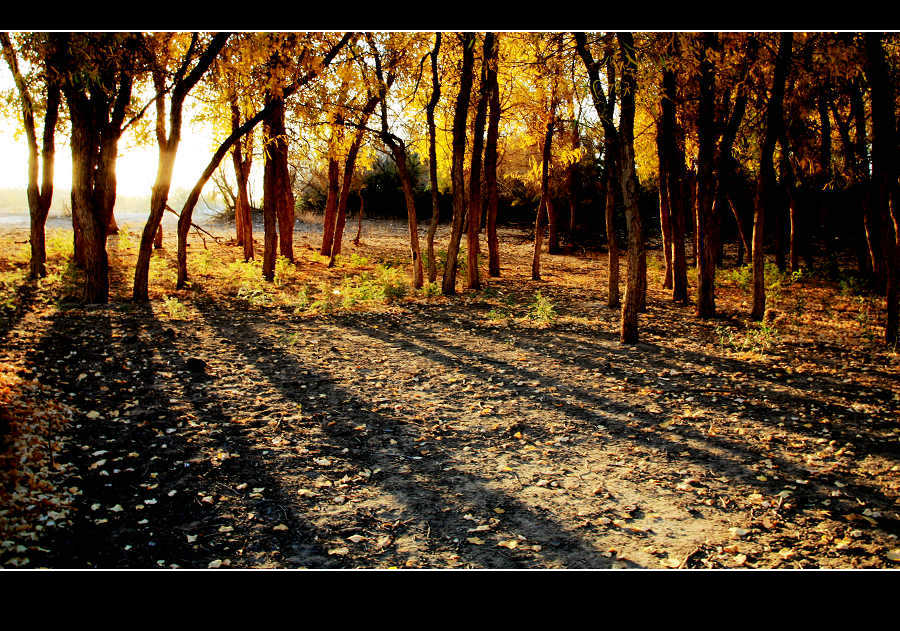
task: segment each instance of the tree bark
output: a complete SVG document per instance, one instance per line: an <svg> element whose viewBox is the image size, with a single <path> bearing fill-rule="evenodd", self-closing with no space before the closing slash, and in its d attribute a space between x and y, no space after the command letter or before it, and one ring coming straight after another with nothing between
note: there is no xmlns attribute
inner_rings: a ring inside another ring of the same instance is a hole
<svg viewBox="0 0 900 631"><path fill-rule="evenodd" d="M46 259L45 228L53 193L53 179L55 159L55 130L61 97L60 85L51 72L47 72L46 95L46 108L43 128L42 143L39 157L37 142L32 98L24 79L19 70L17 56L7 33L0 33L0 43L5 57L12 73L20 97L23 120L28 146L28 164L27 168L28 180L26 192L29 205L30 225L30 242L31 256L29 266L29 277L34 279L46 276ZM42 177L39 185L38 181L39 158L41 162ZM58 56L58 52L54 51L49 56L52 60Z"/></svg>
<svg viewBox="0 0 900 631"><path fill-rule="evenodd" d="M456 287L457 259L466 209L464 170L464 162L466 142L466 124L473 79L475 34L468 32L461 35L463 47L463 60L460 78L460 86L455 108L452 130L452 144L451 177L453 193L453 213L442 285L442 294L447 295L455 295Z"/></svg>
<svg viewBox="0 0 900 631"><path fill-rule="evenodd" d="M546 214L550 223L550 217L556 213L550 209L551 203L549 195L549 169L552 145L553 129L555 122L555 115L556 101L551 104L550 120L547 122L543 145L542 156L541 195L536 217L532 269L532 280L541 280L540 270L541 266L541 255L543 236L542 218Z"/></svg>
<svg viewBox="0 0 900 631"><path fill-rule="evenodd" d="M667 183L669 176L666 171L665 146L664 135L661 121L658 125L656 139L659 170L659 184L658 191L661 235L665 266L662 288L670 290L673 286L673 254L674 248L672 240L672 226L668 188Z"/></svg>
<svg viewBox="0 0 900 631"><path fill-rule="evenodd" d="M763 239L766 209L772 205L776 184L775 171L773 161L775 145L783 124L783 100L787 70L790 62L793 34L788 31L780 34L779 50L776 58L772 92L766 107L766 119L764 140L761 148L760 171L757 186L754 217L752 261L753 271L753 304L750 319L761 321L765 313L765 285Z"/></svg>
<svg viewBox="0 0 900 631"><path fill-rule="evenodd" d="M329 256L332 248L338 203L338 199L340 192L340 174L338 160L333 156L328 156L328 181L326 203L323 221L323 227L322 242L319 253L323 256Z"/></svg>
<svg viewBox="0 0 900 631"><path fill-rule="evenodd" d="M609 164L605 169L606 173L605 220L608 249L608 276L607 307L617 309L620 305L619 276L619 257L614 220L615 212L616 190L619 185L615 178L613 165Z"/></svg>
<svg viewBox="0 0 900 631"><path fill-rule="evenodd" d="M883 243L886 292L886 313L885 342L892 345L898 341L898 271L898 252L900 248L900 211L897 198L897 136L895 112L895 95L882 42L882 34L867 32L864 36L866 54L865 67L866 76L871 87L872 107L872 170L873 210L879 217L883 230Z"/></svg>
<svg viewBox="0 0 900 631"><path fill-rule="evenodd" d="M641 260L643 252L643 232L638 203L638 182L634 159L634 134L635 94L637 89L635 52L632 33L617 33L622 66L622 88L620 114L619 172L628 234L628 247L627 258L628 262L626 290L622 306L620 339L621 343L632 344L638 343L638 315L643 300L642 287L646 287L646 280L641 278L642 272Z"/></svg>
<svg viewBox="0 0 900 631"><path fill-rule="evenodd" d="M485 182L485 190L487 198L487 212L486 225L488 252L488 274L492 277L500 277L499 245L497 231L497 216L499 204L499 195L497 179L498 144L500 113L500 98L498 80L498 38L495 34L495 43L492 52L492 62L489 66L487 75L490 93L487 138L485 148L485 162L484 166Z"/></svg>
<svg viewBox="0 0 900 631"><path fill-rule="evenodd" d="M717 245L715 236L716 220L714 213L714 203L716 195L716 184L713 176L715 144L715 122L714 118L715 92L715 69L709 56L717 44L716 33L704 33L703 38L703 48L700 69L700 95L698 119L698 133L699 143L697 167L696 221L697 259L698 263L697 316L704 319L715 317L715 270Z"/></svg>
<svg viewBox="0 0 900 631"><path fill-rule="evenodd" d="M436 134L436 127L434 113L440 98L441 92L440 77L438 71L438 58L442 36L440 32L436 32L434 46L430 54L431 59L432 89L430 98L426 108L426 116L428 131L429 173L432 207L432 218L427 232L426 243L427 272L429 284L436 282L437 268L434 249L434 240L440 217L440 202L437 173Z"/></svg>
<svg viewBox="0 0 900 631"><path fill-rule="evenodd" d="M151 193L150 214L142 232L132 290L132 299L137 302L147 302L149 298L149 268L152 249L155 242L162 246L162 217L165 211L181 133L183 103L187 94L207 71L229 37L228 32L215 35L201 55L195 67L186 77L180 72L176 75L170 108L169 130L167 135L165 119L165 80L163 68L157 64L153 69L153 82L158 96L156 102L156 133L158 149L157 175Z"/></svg>
<svg viewBox="0 0 900 631"><path fill-rule="evenodd" d="M490 96L490 84L488 80L488 72L494 52L494 34L488 31L484 37L482 64L479 92L473 128L473 139L470 165L469 206L467 221L467 251L466 288L476 290L481 287L479 272L480 242L479 234L483 211L482 202L481 178L485 127L488 101Z"/></svg>

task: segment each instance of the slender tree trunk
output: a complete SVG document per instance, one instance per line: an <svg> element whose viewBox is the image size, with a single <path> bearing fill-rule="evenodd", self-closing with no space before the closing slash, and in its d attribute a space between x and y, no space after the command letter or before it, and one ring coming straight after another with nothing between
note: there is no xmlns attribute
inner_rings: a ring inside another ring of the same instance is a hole
<svg viewBox="0 0 900 631"><path fill-rule="evenodd" d="M703 37L703 55L701 62L700 95L698 123L699 148L698 152L696 210L696 230L698 279L697 302L697 316L704 319L715 317L715 271L717 244L714 236L716 219L713 213L716 194L715 182L713 176L715 141L714 103L715 99L715 70L709 57L716 44L716 34L707 32Z"/></svg>
<svg viewBox="0 0 900 631"><path fill-rule="evenodd" d="M878 216L882 225L886 294L886 313L885 342L892 345L898 341L898 324L900 317L898 298L900 291L898 287L898 252L900 248L900 213L897 196L897 134L895 110L895 96L883 47L881 34L869 32L864 34L866 56L865 71L871 88L872 106L872 161L873 209Z"/></svg>
<svg viewBox="0 0 900 631"><path fill-rule="evenodd" d="M615 213L616 189L620 186L615 178L613 165L606 166L607 180L605 203L605 219L608 248L608 292L607 307L612 308L618 308L620 304L619 277L619 256L614 219Z"/></svg>
<svg viewBox="0 0 900 631"><path fill-rule="evenodd" d="M684 157L679 149L676 137L677 133L676 104L678 99L674 70L667 69L663 72L662 83L663 96L661 100L661 139L664 168L665 180L661 185L665 187L669 208L671 231L671 238L672 295L675 302L686 304L688 300L685 249L685 212ZM675 58L678 53L677 34L672 39L671 53Z"/></svg>
<svg viewBox="0 0 900 631"><path fill-rule="evenodd" d="M480 77L479 95L473 129L472 151L470 164L469 209L467 220L467 253L466 288L477 290L481 287L479 269L480 247L479 235L483 211L481 178L483 155L484 138L488 101L490 97L491 85L488 79L488 72L494 53L494 33L488 32L484 36L482 69Z"/></svg>
<svg viewBox="0 0 900 631"><path fill-rule="evenodd" d="M657 130L657 149L659 169L659 206L662 243L665 265L664 279L662 285L663 289L671 289L673 285L673 250L670 205L667 182L669 177L667 170L667 162L665 156L665 148L664 133L662 129L663 123L660 123Z"/></svg>
<svg viewBox="0 0 900 631"><path fill-rule="evenodd" d="M440 77L438 71L438 58L442 36L440 32L435 32L435 45L431 52L432 92L426 110L427 128L428 126L429 175L432 205L432 217L427 233L426 241L427 255L427 272L429 284L436 282L437 269L434 248L434 240L440 217L440 201L437 172L436 137L436 127L434 113L440 98L441 92ZM486 181L488 176L486 171Z"/></svg>
<svg viewBox="0 0 900 631"><path fill-rule="evenodd" d="M320 255L325 256L329 256L333 242L340 185L340 176L339 165L337 159L331 156L328 159L328 182L326 202L323 221L323 226L322 243L320 249Z"/></svg>
<svg viewBox="0 0 900 631"><path fill-rule="evenodd" d="M781 33L778 54L776 60L772 93L766 107L766 122L764 142L761 149L760 172L757 187L754 218L752 259L753 269L753 305L750 318L758 321L762 319L765 313L765 287L763 239L766 208L773 203L776 181L773 160L775 145L783 124L783 100L787 70L790 60L793 37L792 32Z"/></svg>
<svg viewBox="0 0 900 631"><path fill-rule="evenodd" d="M358 215L358 230L353 242L354 246L359 246L360 242L362 225L362 221L364 213L364 199L361 189L358 193L360 204Z"/></svg>
<svg viewBox="0 0 900 631"><path fill-rule="evenodd" d="M278 99L279 103L273 111L270 130L270 138L273 138L273 144L270 148L275 173L274 177L275 193L277 201L276 214L278 225L280 255L286 257L289 261L294 262L293 245L293 237L295 221L295 204L288 163L288 147L285 120L285 107L283 99Z"/></svg>
<svg viewBox="0 0 900 631"><path fill-rule="evenodd" d="M466 209L464 170L464 163L466 140L466 122L473 80L474 53L475 33L464 33L462 37L463 49L463 61L461 70L460 87L455 107L452 131L452 144L451 177L453 193L453 214L444 273L442 281L442 294L447 295L456 294L457 259Z"/></svg>
<svg viewBox="0 0 900 631"><path fill-rule="evenodd" d="M545 213L548 217L548 224L552 221L549 216L556 214L550 209L551 204L549 193L549 170L552 145L553 129L555 122L555 111L556 105L555 100L551 106L550 119L547 123L543 146L542 157L541 196L536 218L532 270L532 280L540 280L541 252L543 239L542 218Z"/></svg>
<svg viewBox="0 0 900 631"><path fill-rule="evenodd" d="M488 68L488 79L490 92L487 137L485 148L485 162L484 167L487 202L487 212L486 225L489 265L488 274L492 277L500 277L499 245L497 231L497 217L499 202L499 194L497 180L497 165L498 157L497 148L499 133L500 109L500 97L497 77L498 73L498 47L499 43L495 34L495 42L492 52L492 61Z"/></svg>
<svg viewBox="0 0 900 631"><path fill-rule="evenodd" d="M413 285L416 289L423 287L423 267L419 243L417 218L415 206L415 199L412 178L408 170L405 147L395 141L391 146L402 184L407 208L408 222L408 230L410 242L410 250Z"/></svg>

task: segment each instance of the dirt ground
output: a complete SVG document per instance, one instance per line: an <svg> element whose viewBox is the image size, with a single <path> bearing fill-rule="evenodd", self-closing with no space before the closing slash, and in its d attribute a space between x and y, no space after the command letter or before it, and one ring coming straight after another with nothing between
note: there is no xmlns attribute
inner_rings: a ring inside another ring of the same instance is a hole
<svg viewBox="0 0 900 631"><path fill-rule="evenodd" d="M524 231L502 231L502 277L452 299L413 292L388 304L360 305L311 314L283 305L256 305L218 288L215 279L192 270L193 287L178 293L164 283L147 309L128 302L133 252L113 257L113 299L108 306L80 306L50 286L19 289L19 301L3 328L2 359L24 379L38 380L75 411L59 437L54 483L68 495L65 509L9 536L0 554L4 567L109 568L900 568L900 389L898 353L878 342L879 310L814 274L780 288L764 340L747 321L749 294L720 272L716 320L699 321L691 306L675 306L661 287L660 251L650 251L647 312L640 316L641 343L632 347L618 343L618 311L606 308L606 261L603 252L543 256L543 281L530 280L531 246ZM404 226L367 223L359 248L345 240L345 251L374 262L405 257ZM296 232L300 276L338 281L348 269L328 269L314 254L315 230ZM528 317L537 292L554 307L556 318ZM237 246L208 243L217 256L238 257ZM168 237L160 265L171 265L175 247ZM165 296L177 296L182 314L162 308ZM9 229L0 239L22 241L26 233ZM192 236L192 261L204 247Z"/></svg>

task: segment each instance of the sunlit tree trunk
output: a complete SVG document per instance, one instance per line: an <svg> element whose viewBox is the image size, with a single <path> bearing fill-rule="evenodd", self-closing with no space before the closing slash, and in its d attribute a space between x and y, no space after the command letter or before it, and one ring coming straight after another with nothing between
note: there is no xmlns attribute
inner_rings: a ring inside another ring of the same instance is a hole
<svg viewBox="0 0 900 631"><path fill-rule="evenodd" d="M45 239L46 221L52 199L55 150L55 129L58 117L61 94L59 83L51 74L47 72L46 101L41 151L39 157L32 98L24 79L19 71L18 60L11 41L7 33L0 33L0 42L3 52L14 78L20 99L24 126L28 145L27 186L30 220L30 243L31 255L29 267L29 277L34 279L46 276L46 250ZM39 158L42 174L40 185L38 181Z"/></svg>
<svg viewBox="0 0 900 631"><path fill-rule="evenodd" d="M173 88L169 116L169 131L166 130L166 82L163 67L155 62L152 72L154 88L157 92L155 129L158 149L157 175L151 193L150 214L142 232L131 297L137 302L147 302L149 298L149 270L152 246L162 247L162 218L165 212L181 133L183 103L186 96L209 68L230 35L221 32L215 36L199 58L195 67L187 76L178 75Z"/></svg>
<svg viewBox="0 0 900 631"><path fill-rule="evenodd" d="M628 236L628 247L627 258L628 262L626 290L622 305L620 339L622 343L633 344L638 341L638 314L641 309L643 298L642 288L646 287L646 279L641 277L645 270L641 265L643 250L643 232L638 203L638 194L639 188L635 165L634 144L634 126L636 82L636 62L633 35L626 32L617 34L619 44L622 67L622 88L619 133L619 172Z"/></svg>

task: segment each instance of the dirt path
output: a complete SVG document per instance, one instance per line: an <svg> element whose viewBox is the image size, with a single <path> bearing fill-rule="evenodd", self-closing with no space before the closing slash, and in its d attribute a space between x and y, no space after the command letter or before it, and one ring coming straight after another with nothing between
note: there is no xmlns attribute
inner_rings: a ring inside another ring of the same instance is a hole
<svg viewBox="0 0 900 631"><path fill-rule="evenodd" d="M441 568L890 567L900 528L897 502L900 467L896 366L879 357L846 358L847 348L813 348L807 342L784 340L770 362L742 361L714 351L713 327L651 292L649 313L642 317L643 343L629 348L615 341L616 314L603 306L601 293L571 286L533 283L515 269L490 287L511 304L526 304L539 288L565 316L548 326L485 316L497 303L490 291L449 301L442 298L401 303L376 313L350 312L311 318L276 309L252 309L246 303L196 291L187 320L167 321L124 302L101 308L47 310L26 359L30 374L58 390L84 415L72 428L68 454L79 474L66 482L81 489L72 523L45 544L48 553L32 555L32 563L52 567L437 567ZM546 277L595 264L568 257L548 257Z"/></svg>

